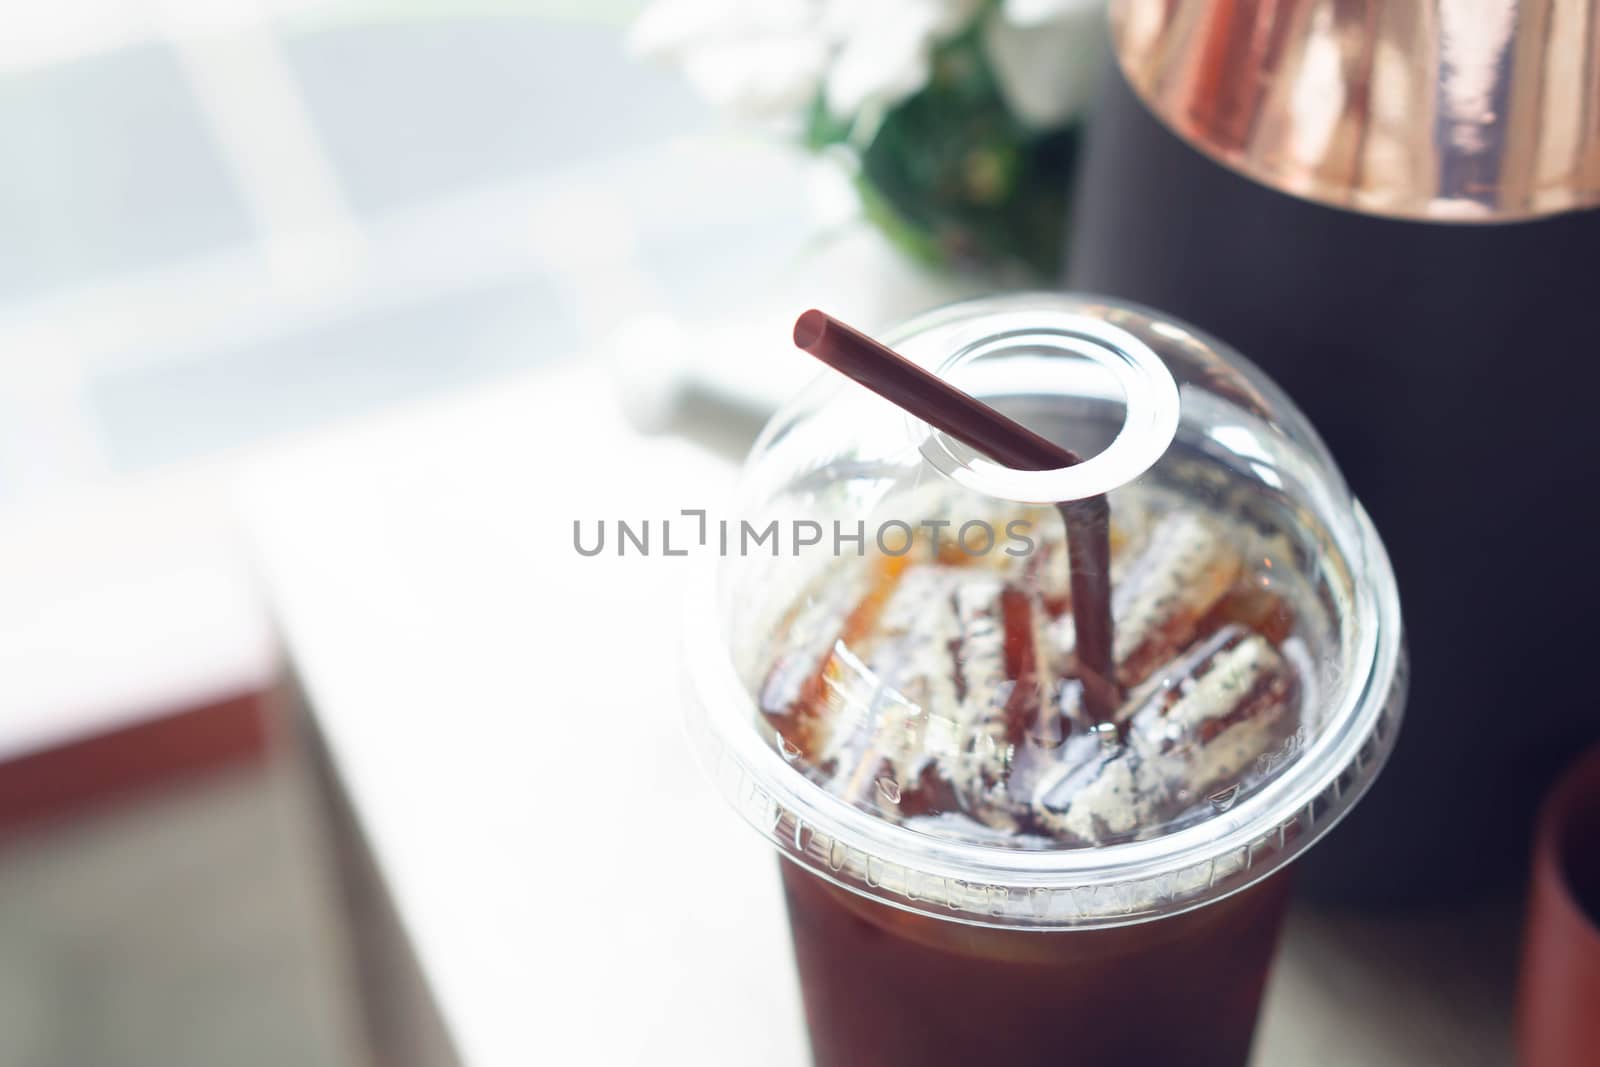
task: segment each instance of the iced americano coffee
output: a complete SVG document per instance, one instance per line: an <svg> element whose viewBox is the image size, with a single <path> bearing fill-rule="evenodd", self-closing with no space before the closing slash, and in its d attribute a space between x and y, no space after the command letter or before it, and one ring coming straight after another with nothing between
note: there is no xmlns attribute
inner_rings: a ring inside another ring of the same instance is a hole
<svg viewBox="0 0 1600 1067"><path fill-rule="evenodd" d="M1379 541L1304 418L1260 373L1213 340L1145 310L1085 299L1040 294L960 305L934 314L887 338L898 351L1081 458L1070 470L1020 471L1001 466L846 380L826 376L775 418L751 455L739 520L793 535L721 557L700 601L690 652L693 736L729 798L778 848L815 1062L822 1064L1244 1064L1288 889L1289 862L1330 828L1376 774L1397 730L1404 675L1394 583ZM1087 500L1104 508L1110 638L1099 652L1088 634L1072 509Z"/></svg>

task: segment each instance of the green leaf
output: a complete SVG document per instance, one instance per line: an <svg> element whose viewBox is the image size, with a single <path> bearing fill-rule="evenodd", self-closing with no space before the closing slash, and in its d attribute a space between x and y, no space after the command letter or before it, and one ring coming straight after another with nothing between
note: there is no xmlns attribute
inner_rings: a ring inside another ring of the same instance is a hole
<svg viewBox="0 0 1600 1067"><path fill-rule="evenodd" d="M1070 190L1080 140L1076 128L1039 132L1011 116L981 45L979 21L935 50L929 85L887 112L866 146L854 145L859 161L857 185L865 213L892 241L918 261L948 268L1022 269L1038 278L1052 279L1060 273ZM805 143L815 151L852 143L853 123L832 116L819 92L812 103L805 125Z"/></svg>

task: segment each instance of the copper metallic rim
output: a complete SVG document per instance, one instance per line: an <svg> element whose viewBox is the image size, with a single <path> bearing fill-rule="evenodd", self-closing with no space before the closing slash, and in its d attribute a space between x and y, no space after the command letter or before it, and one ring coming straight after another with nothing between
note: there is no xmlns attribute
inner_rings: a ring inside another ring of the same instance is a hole
<svg viewBox="0 0 1600 1067"><path fill-rule="evenodd" d="M1111 0L1111 34L1121 69L1138 96L1180 139L1239 173L1272 188L1301 198L1369 214L1434 221L1505 222L1600 206L1600 0L1432 0L1398 3L1381 0Z"/></svg>

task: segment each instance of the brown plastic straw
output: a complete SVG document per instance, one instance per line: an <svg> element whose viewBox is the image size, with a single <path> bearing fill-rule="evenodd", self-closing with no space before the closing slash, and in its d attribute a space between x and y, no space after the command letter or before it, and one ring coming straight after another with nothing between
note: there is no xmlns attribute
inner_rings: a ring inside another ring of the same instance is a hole
<svg viewBox="0 0 1600 1067"><path fill-rule="evenodd" d="M1030 471L1059 469L1081 463L1079 456L1039 435L873 339L814 308L799 315L794 328L795 345L899 407L1008 468ZM1112 722L1120 696L1115 683L1109 577L1109 509L1104 495L1057 504L1067 528L1069 565L1076 638L1076 657L1084 689L1085 708L1096 722Z"/></svg>

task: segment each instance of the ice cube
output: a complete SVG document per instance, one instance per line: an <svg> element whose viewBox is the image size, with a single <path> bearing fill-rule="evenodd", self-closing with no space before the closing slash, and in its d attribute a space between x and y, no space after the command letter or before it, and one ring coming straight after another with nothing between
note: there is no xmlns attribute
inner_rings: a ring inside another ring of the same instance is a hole
<svg viewBox="0 0 1600 1067"><path fill-rule="evenodd" d="M1102 844L1113 838L1129 836L1155 821L1169 798L1164 781L1147 773L1141 753L1132 747L1117 745L1107 746L1095 735L1081 734L1068 743L1054 773L1042 779L1034 795L1033 814L1039 823L1057 835L1068 836L1088 845Z"/></svg>
<svg viewBox="0 0 1600 1067"><path fill-rule="evenodd" d="M1157 666L1170 660L1194 638L1201 620L1233 585L1241 570L1241 560L1236 550L1214 523L1192 512L1174 512L1160 518L1138 545L1129 549L1136 554L1113 587L1112 601L1118 681L1127 688L1143 682Z"/></svg>
<svg viewBox="0 0 1600 1067"><path fill-rule="evenodd" d="M1256 761L1280 741L1281 728L1299 695L1295 671L1265 637L1230 624L1159 672L1158 680L1130 716L1130 744L1144 752L1151 766L1189 796L1205 795L1220 786L1236 785Z"/></svg>
<svg viewBox="0 0 1600 1067"><path fill-rule="evenodd" d="M822 584L816 594L803 601L779 632L782 645L760 687L757 704L772 726L805 759L814 760L834 729L829 712L830 683L841 671L835 650L860 642L874 630L888 600L907 568L903 558L882 556L875 559L870 567L845 569L831 582Z"/></svg>

